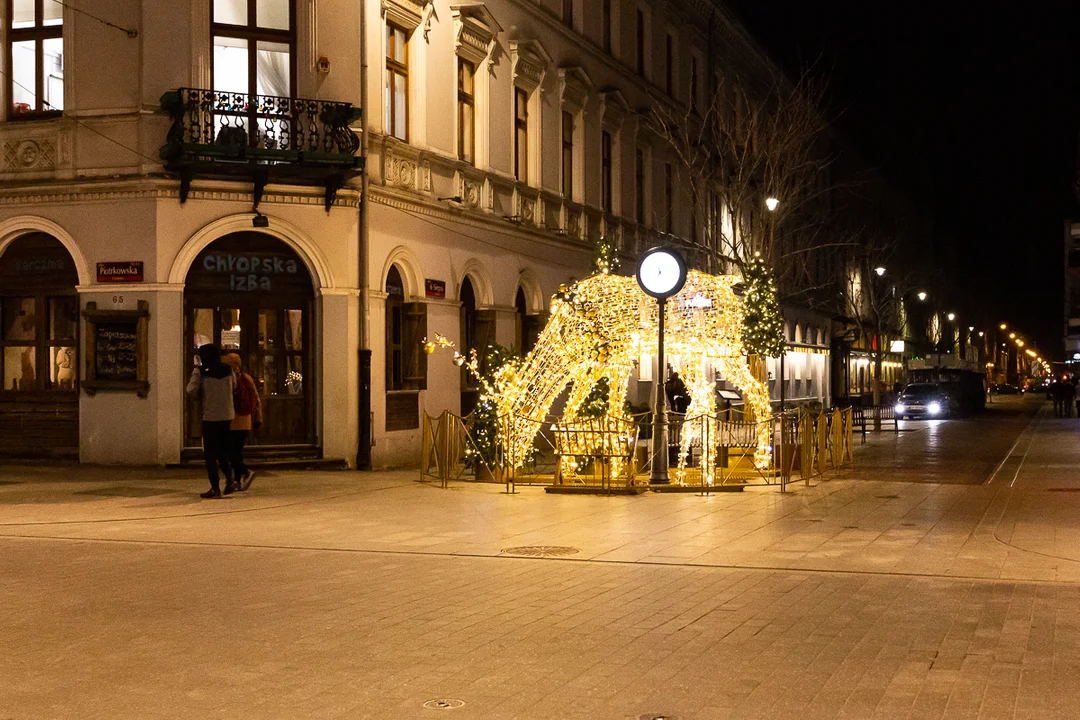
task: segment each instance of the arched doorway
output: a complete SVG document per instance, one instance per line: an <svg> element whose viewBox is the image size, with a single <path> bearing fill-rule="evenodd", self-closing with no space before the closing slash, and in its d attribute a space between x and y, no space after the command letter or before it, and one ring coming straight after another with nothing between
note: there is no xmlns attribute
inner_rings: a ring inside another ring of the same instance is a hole
<svg viewBox="0 0 1080 720"><path fill-rule="evenodd" d="M57 457L74 459L78 457L78 333L79 303L75 287L78 282L78 272L68 251L57 239L43 233L30 233L13 241L0 256L0 438L0 457Z"/></svg>
<svg viewBox="0 0 1080 720"><path fill-rule="evenodd" d="M315 390L312 320L314 293L312 282L304 263L289 246L274 237L256 232L236 232L215 241L200 252L187 273L185 289L185 381L195 363L195 348L208 342L218 343L224 353L239 353L244 370L254 378L262 400L264 421L262 427L251 435L251 446L317 446L314 410ZM201 444L201 416L196 403L187 400L185 424L185 446L194 448Z"/></svg>

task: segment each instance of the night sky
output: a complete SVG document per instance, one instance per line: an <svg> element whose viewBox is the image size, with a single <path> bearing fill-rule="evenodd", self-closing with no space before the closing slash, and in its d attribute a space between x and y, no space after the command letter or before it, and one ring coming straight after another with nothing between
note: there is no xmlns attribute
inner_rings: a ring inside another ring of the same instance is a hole
<svg viewBox="0 0 1080 720"><path fill-rule="evenodd" d="M830 74L831 109L841 130L892 182L925 204L935 221L933 259L955 283L941 302L970 324L984 327L1004 321L1031 337L1054 360L1063 355L1063 220L1076 214L1071 186L1075 179L1080 54L1075 36L1080 18L1080 2L1052 2L983 4L962 2L910 3L732 0L728 3L761 44L787 68L814 62Z"/></svg>

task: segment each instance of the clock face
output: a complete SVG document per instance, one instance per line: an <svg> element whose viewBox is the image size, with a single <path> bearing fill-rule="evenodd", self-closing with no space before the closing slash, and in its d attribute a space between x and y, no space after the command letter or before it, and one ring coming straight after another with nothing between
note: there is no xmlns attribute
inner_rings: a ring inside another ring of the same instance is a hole
<svg viewBox="0 0 1080 720"><path fill-rule="evenodd" d="M685 267L678 257L670 251L661 249L648 252L640 263L637 275L639 283L645 292L654 297L667 297L676 293L682 286L685 280Z"/></svg>

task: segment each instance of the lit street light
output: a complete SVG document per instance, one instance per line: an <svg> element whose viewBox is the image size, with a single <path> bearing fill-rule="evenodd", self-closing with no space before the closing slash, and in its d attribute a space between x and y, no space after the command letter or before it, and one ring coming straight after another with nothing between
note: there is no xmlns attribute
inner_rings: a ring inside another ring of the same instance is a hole
<svg viewBox="0 0 1080 720"><path fill-rule="evenodd" d="M927 293L922 291L920 291L917 295L918 299L921 301L925 301L927 297Z"/></svg>
<svg viewBox="0 0 1080 720"><path fill-rule="evenodd" d="M955 318L955 313L949 313L947 314L947 318L951 323Z"/></svg>
<svg viewBox="0 0 1080 720"><path fill-rule="evenodd" d="M767 208L770 212L775 211L779 204L779 200L774 197L768 197L765 201Z"/></svg>
<svg viewBox="0 0 1080 720"><path fill-rule="evenodd" d="M882 267L879 266L874 269L874 271L879 277L884 275L886 271L886 268Z"/></svg>

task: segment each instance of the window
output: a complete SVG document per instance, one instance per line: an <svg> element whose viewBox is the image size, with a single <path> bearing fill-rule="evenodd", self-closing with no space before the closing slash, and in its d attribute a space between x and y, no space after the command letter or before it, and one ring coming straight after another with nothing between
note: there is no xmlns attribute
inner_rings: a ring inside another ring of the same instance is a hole
<svg viewBox="0 0 1080 720"><path fill-rule="evenodd" d="M635 149L635 207L636 221L640 224L645 224L645 193L644 189L645 175L645 169L644 154L641 148Z"/></svg>
<svg viewBox="0 0 1080 720"><path fill-rule="evenodd" d="M564 24L568 27L573 28L573 23L574 5L573 0L562 0L562 19Z"/></svg>
<svg viewBox="0 0 1080 720"><path fill-rule="evenodd" d="M609 132L603 131L601 137L601 148L602 152L601 165L601 204L602 208L605 213L612 213L612 139Z"/></svg>
<svg viewBox="0 0 1080 720"><path fill-rule="evenodd" d="M573 145L574 119L571 113L564 111L562 115L562 156L562 192L566 199L573 200L573 159L574 149Z"/></svg>
<svg viewBox="0 0 1080 720"><path fill-rule="evenodd" d="M664 167L665 185L665 232L669 233L673 233L673 216L674 188L673 167L671 163L665 163Z"/></svg>
<svg viewBox="0 0 1080 720"><path fill-rule="evenodd" d="M404 330L404 287L398 269L392 265L387 276L385 289L387 293L386 306L386 386L388 390L399 390L404 388L404 373L402 353L402 338Z"/></svg>
<svg viewBox="0 0 1080 720"><path fill-rule="evenodd" d="M386 390L418 390L426 388L426 354L422 349L423 339L427 334L426 304L422 303L406 303L404 284L397 266L391 266L387 275L385 288L387 293L385 321L386 327Z"/></svg>
<svg viewBox="0 0 1080 720"><path fill-rule="evenodd" d="M645 78L645 22L644 11L639 8L636 12L636 67L638 75Z"/></svg>
<svg viewBox="0 0 1080 720"><path fill-rule="evenodd" d="M602 11L601 26L602 46L604 51L610 53L612 50L612 9L611 0L602 0Z"/></svg>
<svg viewBox="0 0 1080 720"><path fill-rule="evenodd" d="M64 52L62 32L63 6L55 0L8 0L7 37L9 67L8 88L11 103L9 117L13 118L61 112L64 106L63 88L64 76Z"/></svg>
<svg viewBox="0 0 1080 720"><path fill-rule="evenodd" d="M215 91L290 97L293 93L295 74L295 14L292 0L213 0L213 87Z"/></svg>
<svg viewBox="0 0 1080 720"><path fill-rule="evenodd" d="M698 97L699 93L699 74L698 59L696 55L691 55L690 70L689 93L689 105L691 112L697 112L699 103Z"/></svg>
<svg viewBox="0 0 1080 720"><path fill-rule="evenodd" d="M514 174L516 179L521 182L528 182L528 101L529 97L527 92L520 88L515 88L515 101Z"/></svg>
<svg viewBox="0 0 1080 720"><path fill-rule="evenodd" d="M470 164L475 163L475 64L459 57L458 80L458 151L459 159Z"/></svg>
<svg viewBox="0 0 1080 720"><path fill-rule="evenodd" d="M387 22L386 31L386 81L384 98L385 106L385 133L404 141L408 141L408 93L407 32L399 27Z"/></svg>
<svg viewBox="0 0 1080 720"><path fill-rule="evenodd" d="M674 95L674 38L671 33L667 33L665 40L665 90L669 97Z"/></svg>

